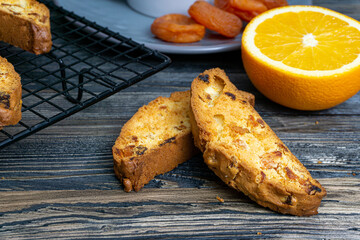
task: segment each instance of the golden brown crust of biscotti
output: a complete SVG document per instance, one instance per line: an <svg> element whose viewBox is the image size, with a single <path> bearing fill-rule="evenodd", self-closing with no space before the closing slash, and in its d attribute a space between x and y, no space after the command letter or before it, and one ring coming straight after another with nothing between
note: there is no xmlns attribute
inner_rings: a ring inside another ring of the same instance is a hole
<svg viewBox="0 0 360 240"><path fill-rule="evenodd" d="M0 128L9 125L15 125L20 121L21 117L21 104L22 106L21 95L22 91L21 87L21 83L19 74L15 72L13 65L4 58L0 57Z"/></svg>
<svg viewBox="0 0 360 240"><path fill-rule="evenodd" d="M282 213L303 216L315 215L322 199L326 194L325 189L313 178L307 170L268 126L250 104L243 97L229 80L221 69L212 69L206 71L194 79L191 88L191 94L192 122L196 123L198 130L193 133L199 148L203 151L206 164L228 185L242 192L261 205ZM217 91L216 98L206 98L209 86ZM209 76L207 83L202 79L205 74Z"/></svg>
<svg viewBox="0 0 360 240"><path fill-rule="evenodd" d="M157 175L165 173L172 170L180 164L190 159L197 152L194 146L191 131L183 134L178 135L170 142L156 149L149 150L149 153L143 156L135 157L133 159L126 161L115 160L114 163L115 174L123 184L125 192L129 192L132 190L139 191L140 189ZM113 151L120 151L116 147Z"/></svg>
<svg viewBox="0 0 360 240"><path fill-rule="evenodd" d="M21 48L30 52L37 54L48 53L51 49L52 44L50 26L50 13L48 9L45 5L34 0L0 0L0 40Z"/></svg>
<svg viewBox="0 0 360 240"><path fill-rule="evenodd" d="M171 170L179 164L184 162L192 157L197 151L193 144L189 115L190 109L190 94L188 90L184 92L173 92L169 98L159 97L145 106L141 107L138 111L123 127L120 134L113 147L114 167L116 175L122 182L124 186L124 190L128 192L132 190L138 191L146 184L157 175L162 174Z"/></svg>

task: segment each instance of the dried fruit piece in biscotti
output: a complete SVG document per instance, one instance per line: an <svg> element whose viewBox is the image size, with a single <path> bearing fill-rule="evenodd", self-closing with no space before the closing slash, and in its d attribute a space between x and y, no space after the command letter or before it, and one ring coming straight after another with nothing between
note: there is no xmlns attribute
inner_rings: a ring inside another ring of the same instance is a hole
<svg viewBox="0 0 360 240"><path fill-rule="evenodd" d="M48 9L45 5L34 0L0 0L0 40L21 48L30 52L37 54L45 53L50 51L52 45L50 27L50 14Z"/></svg>
<svg viewBox="0 0 360 240"><path fill-rule="evenodd" d="M162 174L173 169L179 164L189 159L198 151L195 147L191 131L190 116L190 90L183 92L173 92L169 98L163 97L159 97L151 102L147 105L140 108L136 114L124 125L118 138L113 148L114 168L116 175L122 182L124 186L124 190L128 192L132 190L138 191L146 184L158 174ZM254 95L244 92L244 97L248 98L250 102L254 103Z"/></svg>
<svg viewBox="0 0 360 240"><path fill-rule="evenodd" d="M22 91L20 77L18 73L14 69L13 65L4 58L0 57L0 129L5 126L10 125L15 125L20 121L21 117L21 107L22 103L21 98Z"/></svg>
<svg viewBox="0 0 360 240"><path fill-rule="evenodd" d="M316 214L322 198L326 195L325 189L313 178L307 170L276 135L230 81L223 71L217 68L206 71L194 79L191 88L192 127L196 145L203 151L206 164L228 185L244 193L259 204L281 213L305 216ZM215 89L216 98L207 98L208 89ZM208 75L208 81L202 81L203 75Z"/></svg>

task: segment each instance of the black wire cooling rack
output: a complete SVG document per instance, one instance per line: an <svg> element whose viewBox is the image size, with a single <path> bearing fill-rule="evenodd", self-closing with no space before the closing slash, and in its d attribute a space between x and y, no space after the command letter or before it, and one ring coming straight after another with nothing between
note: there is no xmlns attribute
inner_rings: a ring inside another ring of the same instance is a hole
<svg viewBox="0 0 360 240"><path fill-rule="evenodd" d="M53 124L153 74L168 66L171 61L168 57L156 51L150 49L106 28L100 26L61 8L49 1L43 1L51 11L51 26L53 46L50 53L38 56L4 43L0 43L0 56L7 58L14 66L17 72L21 75L23 91L22 96L23 103L22 110L22 119L17 125L4 127L0 132L0 148L1 148Z"/></svg>

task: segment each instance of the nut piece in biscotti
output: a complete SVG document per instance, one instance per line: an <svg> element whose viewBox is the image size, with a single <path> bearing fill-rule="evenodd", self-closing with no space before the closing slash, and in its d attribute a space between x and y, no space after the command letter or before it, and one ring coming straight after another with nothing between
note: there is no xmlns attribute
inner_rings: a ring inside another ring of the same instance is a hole
<svg viewBox="0 0 360 240"><path fill-rule="evenodd" d="M316 214L322 198L326 195L326 191L310 174L297 158L289 150L230 81L223 71L217 68L206 71L194 79L191 88L191 95L192 123L197 125L192 127L196 145L203 151L204 159L209 168L229 186L242 192L261 205L282 213L303 216L307 216ZM207 81L202 80L206 74ZM209 98L209 92L214 94Z"/></svg>
<svg viewBox="0 0 360 240"><path fill-rule="evenodd" d="M34 0L0 0L0 40L21 48L27 51L37 54L46 53L50 51L52 45L50 27L50 14L48 9L45 5Z"/></svg>
<svg viewBox="0 0 360 240"><path fill-rule="evenodd" d="M113 147L114 166L115 174L122 182L126 192L133 190L138 191L157 175L165 173L173 169L178 165L188 160L196 153L196 149L193 144L189 117L190 105L190 94L188 90L184 92L173 92L169 98L163 97L158 97L147 105L140 108L136 114L123 126L122 130Z"/></svg>
<svg viewBox="0 0 360 240"><path fill-rule="evenodd" d="M20 78L19 74L15 71L13 65L4 58L0 57L0 129L5 126L10 125L15 125L20 121L21 117L21 104L22 106L21 96L22 92Z"/></svg>

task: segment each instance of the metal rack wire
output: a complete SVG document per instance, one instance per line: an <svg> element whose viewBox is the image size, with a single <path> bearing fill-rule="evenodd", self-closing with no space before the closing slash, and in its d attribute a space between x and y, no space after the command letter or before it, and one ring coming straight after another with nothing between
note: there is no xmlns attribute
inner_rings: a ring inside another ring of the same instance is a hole
<svg viewBox="0 0 360 240"><path fill-rule="evenodd" d="M166 56L137 43L130 39L69 12L49 1L43 1L51 11L51 26L53 45L51 52L47 54L37 56L5 43L0 43L0 56L7 58L14 66L17 72L21 75L23 91L22 96L23 103L22 110L22 119L17 125L4 127L0 132L0 149L14 142L49 126L115 93L161 70L170 64L171 60Z"/></svg>

